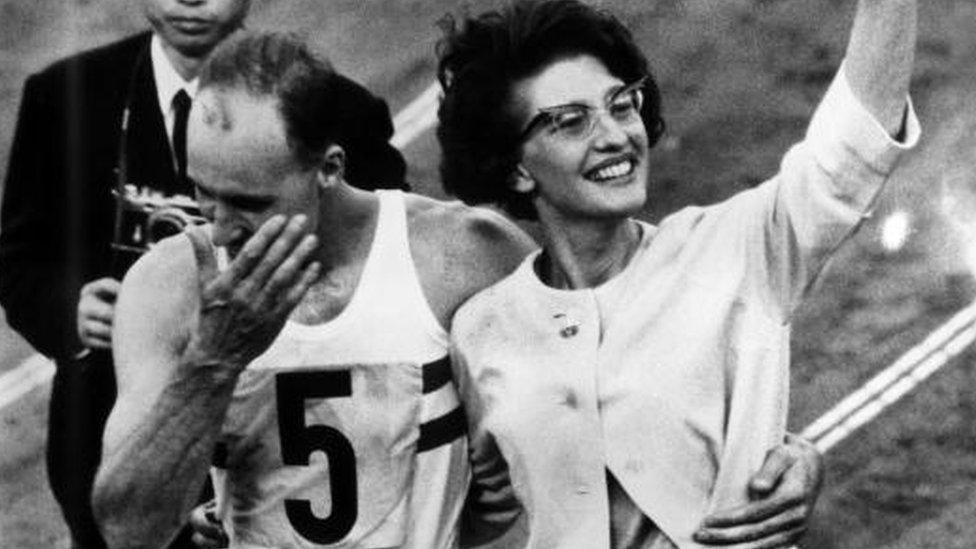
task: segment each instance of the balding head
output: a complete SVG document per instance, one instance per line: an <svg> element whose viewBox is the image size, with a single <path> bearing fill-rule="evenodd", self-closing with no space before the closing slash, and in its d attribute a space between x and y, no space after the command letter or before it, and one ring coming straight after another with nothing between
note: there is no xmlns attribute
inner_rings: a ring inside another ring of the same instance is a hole
<svg viewBox="0 0 976 549"><path fill-rule="evenodd" d="M288 143L297 160L305 166L316 165L329 145L337 142L342 101L334 82L336 76L328 62L315 56L302 41L290 34L263 32L240 32L231 37L217 49L202 70L200 77L200 89L238 90L257 98L269 98L274 100L284 126ZM221 112L214 112L214 116L224 124L233 124Z"/></svg>
<svg viewBox="0 0 976 549"><path fill-rule="evenodd" d="M305 215L309 222L308 228L313 231L317 225L320 190L341 173L342 151L333 144L324 152L322 162L310 166L299 163L289 143L277 99L268 95L256 95L242 89L209 87L199 90L188 122L188 176L197 189L197 198L203 215L213 223L212 239L216 245L227 247L232 256L257 229L273 215ZM326 171L325 165L339 166L338 170Z"/></svg>
<svg viewBox="0 0 976 549"><path fill-rule="evenodd" d="M374 188L378 186L402 186L405 173L405 163L400 153L388 143L394 129L386 105L358 84L335 72L326 60L315 55L299 38L284 33L240 31L217 48L201 72L201 88L241 89L252 95L274 97L285 127L289 145L299 161L308 166L316 164L330 145L337 145L345 151L344 179L360 188Z"/></svg>

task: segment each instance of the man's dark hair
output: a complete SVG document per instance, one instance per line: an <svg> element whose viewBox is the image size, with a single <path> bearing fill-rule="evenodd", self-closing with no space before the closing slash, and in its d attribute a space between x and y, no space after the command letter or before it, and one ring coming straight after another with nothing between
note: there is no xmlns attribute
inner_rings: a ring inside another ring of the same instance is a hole
<svg viewBox="0 0 976 549"><path fill-rule="evenodd" d="M234 34L217 47L201 70L199 88L240 89L256 96L269 96L277 98L288 144L298 161L307 168L317 165L328 147L333 144L339 144L346 152L345 178L352 184L364 188L404 186L405 164L401 155L388 142L393 130L385 104L359 85L336 72L328 61L314 54L301 38L289 33L242 30Z"/></svg>
<svg viewBox="0 0 976 549"><path fill-rule="evenodd" d="M600 60L614 76L627 83L648 77L644 87L645 101L640 113L652 147L663 132L664 124L660 114L660 93L649 71L647 60L636 44L631 34L614 16L574 0L517 0L503 9L465 17L460 24L452 17L446 17L440 22L445 35L438 43L438 75L444 94L438 113L440 123L437 132L442 151L440 170L445 191L470 204L495 203L519 218L533 219L537 216L528 197L510 188L511 178L520 157L520 121L517 116L513 90L516 83L540 73L554 62L578 55L591 55Z"/></svg>

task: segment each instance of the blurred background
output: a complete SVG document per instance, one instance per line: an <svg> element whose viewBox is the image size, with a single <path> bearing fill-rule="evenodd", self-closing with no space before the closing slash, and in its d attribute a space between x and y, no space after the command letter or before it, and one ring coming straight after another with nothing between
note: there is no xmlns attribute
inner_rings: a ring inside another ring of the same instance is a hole
<svg viewBox="0 0 976 549"><path fill-rule="evenodd" d="M904 159L879 202L876 213L840 251L794 321L791 429L799 432L973 301L976 253L976 3L972 0L925 0L920 7L921 31L912 93L925 133L920 147ZM771 177L788 145L801 138L807 121L842 58L855 0L621 0L598 2L625 20L647 52L663 92L668 133L652 157L652 201L644 216L651 221L689 204L709 204ZM930 378L827 451L828 479L805 547L814 548L972 548L976 540L976 353L964 348ZM446 13L465 9L461 2L442 0L253 0L250 27L294 30L306 36L342 71L388 99L394 114L410 104L433 80L436 21ZM127 0L0 0L0 172L4 174L24 78L59 58L145 28L139 2ZM67 548L66 531L47 488L43 458L49 385L38 381L0 404L0 548ZM429 128L403 145L417 192L443 197L437 175L438 148ZM26 371L23 363L43 364L0 319L0 395L11 395L12 379ZM478 11L500 2L467 2L469 10Z"/></svg>

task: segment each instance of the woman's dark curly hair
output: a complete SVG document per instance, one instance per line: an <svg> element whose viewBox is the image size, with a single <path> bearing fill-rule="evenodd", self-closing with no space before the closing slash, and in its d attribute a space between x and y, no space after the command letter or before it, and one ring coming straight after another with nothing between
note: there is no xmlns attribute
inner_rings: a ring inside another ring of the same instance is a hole
<svg viewBox="0 0 976 549"><path fill-rule="evenodd" d="M633 82L644 76L648 77L644 88L645 100L641 114L651 147L657 142L665 127L660 114L660 93L649 71L647 60L636 44L630 32L612 15L574 0L516 0L503 9L474 16L464 16L460 24L449 15L440 22L444 35L437 45L438 77L445 94L438 110L439 124L437 134L442 150L440 173L445 190L469 204L497 203L517 218L534 219L536 214L529 197L510 188L511 177L520 158L520 123L515 106L514 87L519 81L538 74L554 62L577 55L592 55L603 62L611 74L625 82Z"/></svg>

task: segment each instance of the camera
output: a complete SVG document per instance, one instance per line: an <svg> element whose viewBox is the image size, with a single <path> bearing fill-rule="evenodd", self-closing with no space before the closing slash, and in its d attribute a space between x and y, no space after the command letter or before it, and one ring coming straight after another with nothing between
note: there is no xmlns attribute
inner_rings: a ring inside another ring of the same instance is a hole
<svg viewBox="0 0 976 549"><path fill-rule="evenodd" d="M128 184L112 190L116 202L116 218L112 246L113 253L118 259L116 263L130 264L159 240L182 232L185 227L206 222L196 201L186 195L175 195L167 196L160 192L149 188Z"/></svg>

